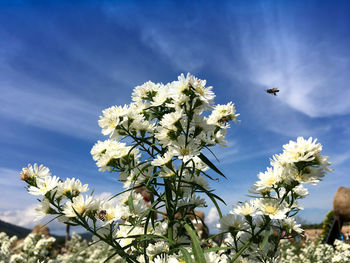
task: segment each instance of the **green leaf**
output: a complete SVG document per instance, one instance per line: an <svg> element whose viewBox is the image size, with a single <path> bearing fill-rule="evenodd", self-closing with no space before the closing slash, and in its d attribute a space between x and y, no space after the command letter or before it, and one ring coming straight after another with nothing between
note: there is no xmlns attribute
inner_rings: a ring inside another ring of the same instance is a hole
<svg viewBox="0 0 350 263"><path fill-rule="evenodd" d="M203 251L200 245L200 243L195 231L187 224L184 225L184 226L187 232L190 236L192 241L191 243L193 252L195 258L195 262L198 263L206 263L206 262Z"/></svg>
<svg viewBox="0 0 350 263"><path fill-rule="evenodd" d="M214 157L218 162L220 162L216 155L214 153L209 147L205 147Z"/></svg>
<svg viewBox="0 0 350 263"><path fill-rule="evenodd" d="M251 242L250 239L235 255L231 260L231 263L235 262L238 258L245 250L246 249L248 248Z"/></svg>
<svg viewBox="0 0 350 263"><path fill-rule="evenodd" d="M181 251L183 255L184 259L186 263L191 263L193 262L191 256L187 250L183 247L179 247L179 248Z"/></svg>
<svg viewBox="0 0 350 263"><path fill-rule="evenodd" d="M128 204L130 211L134 211L133 200L132 192L131 192L128 198Z"/></svg>
<svg viewBox="0 0 350 263"><path fill-rule="evenodd" d="M268 241L268 239L271 233L269 232L271 231L266 231L264 238L261 244L260 243L260 248L263 249L264 249L264 248L266 245Z"/></svg>
<svg viewBox="0 0 350 263"><path fill-rule="evenodd" d="M133 190L141 187L144 185L137 185L139 186L134 186L131 188L125 190L111 197L110 197L108 201L109 201L122 194L129 191L133 191Z"/></svg>
<svg viewBox="0 0 350 263"><path fill-rule="evenodd" d="M211 162L206 156L201 153L200 154L198 157L207 165L213 170L217 173L224 177L225 178L227 177Z"/></svg>

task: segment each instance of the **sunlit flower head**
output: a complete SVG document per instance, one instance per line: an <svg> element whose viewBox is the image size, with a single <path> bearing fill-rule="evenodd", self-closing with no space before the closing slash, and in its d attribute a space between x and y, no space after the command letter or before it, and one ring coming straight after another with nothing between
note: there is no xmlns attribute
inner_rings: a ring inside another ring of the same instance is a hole
<svg viewBox="0 0 350 263"><path fill-rule="evenodd" d="M287 208L285 203L280 204L280 201L275 199L267 199L261 198L263 199L257 199L255 203L255 205L257 208L257 214L265 215L270 217L272 219L282 219L286 218L286 213L290 210Z"/></svg>
<svg viewBox="0 0 350 263"><path fill-rule="evenodd" d="M78 213L79 215L83 216L90 212L95 211L97 210L98 206L98 202L91 196L86 196L80 195L78 196L73 198L71 203L71 201L66 202L64 206L63 212L67 218L76 217Z"/></svg>
<svg viewBox="0 0 350 263"><path fill-rule="evenodd" d="M86 192L90 189L88 189L88 184L86 184L82 185L81 181L78 179L72 178L67 178L66 180L58 185L58 195L65 195L69 197L73 197L78 195L78 194Z"/></svg>
<svg viewBox="0 0 350 263"><path fill-rule="evenodd" d="M36 188L35 186L31 186L28 188L28 192L33 195L44 195L53 189L58 185L60 179L58 177L54 176L53 177L49 176L51 177L46 177L40 178L36 180Z"/></svg>
<svg viewBox="0 0 350 263"><path fill-rule="evenodd" d="M28 164L28 167L22 169L21 174L20 172L21 178L21 180L25 180L24 181L29 178L40 178L49 177L51 174L49 168L48 168L41 164L39 167L36 163L32 166L31 164Z"/></svg>

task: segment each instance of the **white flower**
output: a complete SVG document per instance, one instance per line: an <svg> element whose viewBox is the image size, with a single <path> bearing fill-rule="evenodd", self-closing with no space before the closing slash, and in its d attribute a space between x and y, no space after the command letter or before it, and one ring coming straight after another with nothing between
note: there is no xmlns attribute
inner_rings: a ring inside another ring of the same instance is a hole
<svg viewBox="0 0 350 263"><path fill-rule="evenodd" d="M55 188L58 184L60 179L58 177L54 176L53 177L49 176L51 177L46 177L40 178L36 180L36 186L37 187L31 186L28 188L28 192L33 195L44 195L48 192Z"/></svg>
<svg viewBox="0 0 350 263"><path fill-rule="evenodd" d="M166 152L163 156L157 155L157 158L152 161L151 164L151 165L156 166L161 166L166 164L170 162L171 161L173 156L172 153L168 151L169 152Z"/></svg>
<svg viewBox="0 0 350 263"><path fill-rule="evenodd" d="M119 148L117 147L120 147L120 143L118 141L109 139L104 141L99 141L93 146L91 150L91 154L93 158L95 161L99 161L105 154L108 150L110 152L115 150ZM122 145L125 146L125 144Z"/></svg>
<svg viewBox="0 0 350 263"><path fill-rule="evenodd" d="M182 263L186 262L182 260L180 261L173 255L161 254L163 255L159 255L153 259L154 260L149 262L153 263Z"/></svg>
<svg viewBox="0 0 350 263"><path fill-rule="evenodd" d="M29 163L27 168L22 168L21 177L22 180L24 180L28 178L40 178L49 177L51 174L49 168L48 168L41 164L38 168L38 165L35 163L33 166L30 164Z"/></svg>
<svg viewBox="0 0 350 263"><path fill-rule="evenodd" d="M225 105L219 105L221 104L216 105L214 109L211 114L207 120L208 124L211 124L219 126L223 128L225 128L229 125L226 123L231 120L236 121L236 120L239 115L240 114L236 114L236 110L234 104L231 102Z"/></svg>
<svg viewBox="0 0 350 263"><path fill-rule="evenodd" d="M128 110L128 108L126 105L122 107L120 106L113 106L102 111L103 115L104 116L100 116L100 118L98 122L99 125L102 129L102 134L106 135L110 135L109 136L117 139L119 136L118 132L116 131L116 127L123 121L125 120L124 116L125 116Z"/></svg>
<svg viewBox="0 0 350 263"><path fill-rule="evenodd" d="M132 150L132 146L128 146L127 147L125 143L121 143L117 141L109 139L110 140L102 141L104 142L99 141L94 145L91 151L91 153L97 165L100 169L101 171L110 170L110 167L111 161L115 160L116 161L124 157L131 156L137 159L138 149L134 148Z"/></svg>
<svg viewBox="0 0 350 263"><path fill-rule="evenodd" d="M196 95L200 98L200 100L206 104L212 104L215 97L215 95L213 91L212 90L213 87L209 86L209 87L204 86L206 85L206 80L201 80L193 76L190 76L190 81L191 85L194 90Z"/></svg>
<svg viewBox="0 0 350 263"><path fill-rule="evenodd" d="M133 192L130 197L130 192L126 192L126 193L120 195L118 201L119 204L122 204L120 208L120 214L121 218L125 219L131 217L137 217L141 215L147 208L143 197L141 194ZM130 200L132 200L132 204L129 204Z"/></svg>
<svg viewBox="0 0 350 263"><path fill-rule="evenodd" d="M169 245L164 241L158 241L154 244L149 244L146 249L146 252L148 256L152 259L155 255L157 255L161 253L165 253L169 251Z"/></svg>
<svg viewBox="0 0 350 263"><path fill-rule="evenodd" d="M257 199L255 203L255 205L258 209L257 214L267 215L268 216L272 219L282 219L286 218L286 213L290 210L286 207L285 203L280 204L280 201L275 199L265 199L261 198L263 199Z"/></svg>
<svg viewBox="0 0 350 263"><path fill-rule="evenodd" d="M254 200L250 200L249 202L244 202L243 204L239 205L237 205L234 209L232 213L239 215L248 216L253 216L256 211L256 208Z"/></svg>
<svg viewBox="0 0 350 263"><path fill-rule="evenodd" d="M129 123L132 123L129 126L129 130L131 131L135 131L139 134L143 133L142 134L144 135L147 132L153 133L153 125L148 122L141 114L130 113L129 115L128 113L128 119Z"/></svg>
<svg viewBox="0 0 350 263"><path fill-rule="evenodd" d="M183 206L187 206L194 205L196 207L206 207L206 203L205 199L198 196L192 195L193 196L182 199L178 202L178 206L180 207Z"/></svg>
<svg viewBox="0 0 350 263"><path fill-rule="evenodd" d="M164 147L168 146L169 145L176 139L177 135L176 136L176 131L171 129L165 128L161 127L163 126L158 126L156 129L155 138L158 139L160 144Z"/></svg>
<svg viewBox="0 0 350 263"><path fill-rule="evenodd" d="M257 175L260 180L255 183L256 188L258 191L262 191L271 189L271 188L276 186L276 184L280 182L281 178L280 179L280 174L275 169L268 167L266 172L262 173L262 172Z"/></svg>
<svg viewBox="0 0 350 263"><path fill-rule="evenodd" d="M171 82L176 91L176 93L172 95L182 95L189 89L191 78L191 74L189 73L187 73L186 78L183 73L179 76L178 77L178 81Z"/></svg>
<svg viewBox="0 0 350 263"><path fill-rule="evenodd" d="M279 163L274 163L273 167L274 173L276 173L279 177L281 181L284 184L289 184L293 181L294 181L296 177L297 177L299 172L295 165L286 163L287 164L282 165Z"/></svg>
<svg viewBox="0 0 350 263"><path fill-rule="evenodd" d="M176 173L174 167L172 168L174 169L171 169L165 166L163 166L159 173L159 177L171 177L176 175Z"/></svg>
<svg viewBox="0 0 350 263"><path fill-rule="evenodd" d="M313 140L311 136L308 140L306 140L302 137L298 137L296 142L292 141L291 141L287 144L283 145L284 151L283 155L285 155L285 160L288 162L292 162L296 163L301 161L308 162L315 160L315 159L319 154L322 150L322 145L318 143L316 143L317 139Z"/></svg>
<svg viewBox="0 0 350 263"><path fill-rule="evenodd" d="M169 85L160 85L155 96L153 97L153 101L151 103L152 106L159 106L164 104L169 98Z"/></svg>
<svg viewBox="0 0 350 263"><path fill-rule="evenodd" d="M231 262L229 258L223 253L211 252L207 252L209 253L204 253L205 259L207 263L229 263ZM241 261L236 261L239 262Z"/></svg>
<svg viewBox="0 0 350 263"><path fill-rule="evenodd" d="M205 172L210 168L197 156L186 156L183 159L183 161L186 165L186 167L196 168L194 169Z"/></svg>
<svg viewBox="0 0 350 263"><path fill-rule="evenodd" d="M161 126L168 129L175 130L178 128L176 125L183 116L183 114L182 110L178 110L180 111L177 111L170 113L164 115L161 120L160 123Z"/></svg>
<svg viewBox="0 0 350 263"><path fill-rule="evenodd" d="M117 242L123 247L131 244L134 239L136 239L133 237L128 237L130 236L143 235L144 233L144 228L142 227L134 227L131 225L119 225L119 229L117 233L117 238L118 236ZM134 228L133 229L133 230L130 229Z"/></svg>
<svg viewBox="0 0 350 263"><path fill-rule="evenodd" d="M66 202L63 209L63 213L64 213L66 217L76 217L77 213L82 216L89 212L97 210L98 204L93 198L92 196L84 196L80 195L78 196L73 198L71 203L71 201Z"/></svg>
<svg viewBox="0 0 350 263"><path fill-rule="evenodd" d="M294 188L293 189L294 193L298 196L300 197L304 197L308 195L309 193L307 189L308 188L306 188L301 185L299 185Z"/></svg>
<svg viewBox="0 0 350 263"><path fill-rule="evenodd" d="M109 201L105 202L101 202L101 203L97 211L98 211L97 217L102 221L103 221L105 225L108 224L110 224L120 219L121 219L121 209L119 205L116 205Z"/></svg>
<svg viewBox="0 0 350 263"><path fill-rule="evenodd" d="M229 143L225 140L226 134L226 129L223 129L218 131L214 134L214 138L215 142L216 143L223 147L227 147L227 143Z"/></svg>
<svg viewBox="0 0 350 263"><path fill-rule="evenodd" d="M186 144L186 140L185 135L181 135L170 145L169 146L169 150L174 156L178 156L179 159L183 159L185 157L194 156L198 156L200 153L200 146L198 141L194 140L189 140Z"/></svg>
<svg viewBox="0 0 350 263"><path fill-rule="evenodd" d="M297 224L294 218L289 217L289 218L284 219L281 221L282 227L284 227L287 231L288 233L292 233L292 231L294 231L300 234L303 232L303 229L301 228L301 224Z"/></svg>
<svg viewBox="0 0 350 263"><path fill-rule="evenodd" d="M38 221L43 218L49 213L50 209L50 203L48 199L44 198L35 209L36 215L34 221Z"/></svg>
<svg viewBox="0 0 350 263"><path fill-rule="evenodd" d="M237 231L242 229L243 225L244 225L244 221L242 216L232 214L228 214L224 216L219 220L219 224L217 224L217 228L221 230L221 232Z"/></svg>
<svg viewBox="0 0 350 263"><path fill-rule="evenodd" d="M132 94L132 100L135 102L139 102L143 100L147 100L151 99L155 95L159 88L160 84L156 84L150 81L148 81L142 85L135 87Z"/></svg>
<svg viewBox="0 0 350 263"><path fill-rule="evenodd" d="M72 196L70 197L76 196L81 193L87 192L89 190L88 188L88 184L86 184L82 185L81 181L79 179L71 178L73 179L67 178L66 180L58 185L58 191L57 191L59 196L63 195Z"/></svg>
<svg viewBox="0 0 350 263"><path fill-rule="evenodd" d="M165 235L167 232L168 226L168 222L166 221L162 221L164 222L157 222L155 225L154 230L154 234L159 235Z"/></svg>

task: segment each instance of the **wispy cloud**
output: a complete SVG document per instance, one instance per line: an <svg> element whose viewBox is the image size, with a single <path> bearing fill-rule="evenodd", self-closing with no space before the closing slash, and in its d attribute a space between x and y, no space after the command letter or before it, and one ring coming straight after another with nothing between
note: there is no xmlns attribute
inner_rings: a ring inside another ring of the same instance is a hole
<svg viewBox="0 0 350 263"><path fill-rule="evenodd" d="M350 159L350 151L346 152L338 154L333 154L331 158L332 164L333 166L337 166L342 164L348 160Z"/></svg>
<svg viewBox="0 0 350 263"><path fill-rule="evenodd" d="M3 118L7 118L23 123L21 124L30 125L63 133L82 138L87 138L96 137L99 131L96 122L100 113L99 109L91 103L75 96L67 92L62 91L48 90L48 88L42 87L43 92L37 92L34 88L26 87L27 89L17 88L9 84L1 87L0 91L2 95L0 98L0 114Z"/></svg>
<svg viewBox="0 0 350 263"><path fill-rule="evenodd" d="M243 59L248 67L244 76L254 83L266 88L277 87L281 89L276 99L288 105L294 109L311 117L320 117L346 114L350 113L350 91L347 87L350 80L348 72L350 68L350 61L347 50L347 46L341 45L340 37L332 34L326 35L321 33L322 27L318 29L312 28L312 31L300 30L301 24L295 21L292 16L286 16L285 6L276 4L261 4L257 15L251 25L244 22L236 24L240 32L245 32L239 39ZM251 26L259 25L259 32L251 31ZM237 35L232 32L232 43L236 43Z"/></svg>
<svg viewBox="0 0 350 263"><path fill-rule="evenodd" d="M63 235L66 229L66 225L57 221L54 217L48 216L38 221L34 220L36 216L36 210L35 212L36 205L32 205L22 209L12 210L0 211L0 219L6 222L30 229L33 229L35 225L46 225L50 228L50 233L61 235ZM72 231L81 232L86 232L82 228L78 228L74 227Z"/></svg>

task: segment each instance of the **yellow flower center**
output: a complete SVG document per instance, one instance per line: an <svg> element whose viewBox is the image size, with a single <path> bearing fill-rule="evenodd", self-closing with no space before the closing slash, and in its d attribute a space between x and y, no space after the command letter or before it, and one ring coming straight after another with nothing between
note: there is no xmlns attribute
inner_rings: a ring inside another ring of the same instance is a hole
<svg viewBox="0 0 350 263"><path fill-rule="evenodd" d="M250 215L252 212L252 210L250 206L243 206L241 212L243 215Z"/></svg>
<svg viewBox="0 0 350 263"><path fill-rule="evenodd" d="M188 155L190 152L188 148L186 147L180 149L180 154L183 156Z"/></svg>
<svg viewBox="0 0 350 263"><path fill-rule="evenodd" d="M277 210L278 210L277 207L276 207L272 205L267 205L265 208L265 212L269 214L276 214Z"/></svg>
<svg viewBox="0 0 350 263"><path fill-rule="evenodd" d="M115 128L116 124L116 120L113 118L112 118L108 120L108 128L113 129Z"/></svg>
<svg viewBox="0 0 350 263"><path fill-rule="evenodd" d="M115 216L114 217L114 213L107 213L105 217L106 221L112 220Z"/></svg>
<svg viewBox="0 0 350 263"><path fill-rule="evenodd" d="M202 87L198 87L198 85L195 89L197 93L203 96L205 95L204 89Z"/></svg>
<svg viewBox="0 0 350 263"><path fill-rule="evenodd" d="M79 204L81 205L75 205L74 207L75 211L79 213L81 215L85 212L86 208L83 204Z"/></svg>
<svg viewBox="0 0 350 263"><path fill-rule="evenodd" d="M265 179L265 184L269 186L271 186L275 183L276 179L274 176L271 176Z"/></svg>

